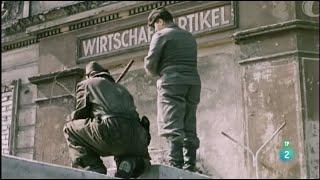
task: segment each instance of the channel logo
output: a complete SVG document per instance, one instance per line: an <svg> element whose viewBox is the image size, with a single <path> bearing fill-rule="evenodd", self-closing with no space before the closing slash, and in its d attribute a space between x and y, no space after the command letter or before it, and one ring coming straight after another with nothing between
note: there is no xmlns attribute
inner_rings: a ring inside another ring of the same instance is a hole
<svg viewBox="0 0 320 180"><path fill-rule="evenodd" d="M291 148L291 144L289 140L288 142L287 140L283 142L283 145L279 152L279 157L282 162L288 162L294 159L295 155L295 153L292 147Z"/></svg>

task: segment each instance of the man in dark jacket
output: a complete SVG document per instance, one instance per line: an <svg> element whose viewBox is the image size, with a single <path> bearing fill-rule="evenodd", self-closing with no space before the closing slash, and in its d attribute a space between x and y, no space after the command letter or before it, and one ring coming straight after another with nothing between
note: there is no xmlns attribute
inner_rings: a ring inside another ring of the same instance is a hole
<svg viewBox="0 0 320 180"><path fill-rule="evenodd" d="M150 157L147 149L150 139L148 139L148 130L142 125L134 103L133 98L127 90L121 85L116 83L110 74L108 70L106 70L96 62L90 62L86 67L86 73L87 79L82 81L77 84L76 93L76 110L71 113L71 121L64 126L64 134L68 144L70 157L72 161L72 167L83 168L87 170L106 174L106 168L99 156L114 156L117 166L116 177L128 178L139 176L143 171L147 165L150 165Z"/></svg>
<svg viewBox="0 0 320 180"><path fill-rule="evenodd" d="M196 151L199 146L199 139L196 130L196 114L197 106L200 100L201 83L197 68L197 44L195 39L192 34L180 28L174 24L172 15L164 8L157 8L151 12L148 18L148 25L154 27L156 32L153 36L150 45L148 54L144 60L145 69L147 73L153 76L158 76L157 85L158 95L157 102L158 110L157 114L159 135L167 138L170 148L169 159L170 165L179 168L184 167L185 170L195 171L196 157ZM183 158L183 147L186 150Z"/></svg>

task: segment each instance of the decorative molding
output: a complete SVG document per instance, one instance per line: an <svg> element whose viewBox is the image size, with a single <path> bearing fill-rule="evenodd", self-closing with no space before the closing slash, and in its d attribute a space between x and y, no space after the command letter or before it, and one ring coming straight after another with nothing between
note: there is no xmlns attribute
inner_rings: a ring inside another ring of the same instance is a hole
<svg viewBox="0 0 320 180"><path fill-rule="evenodd" d="M0 48L2 48L2 52L4 52L15 49L20 48L26 46L28 46L32 44L38 43L40 41L36 38L31 38L33 39L29 39L21 41L6 45L4 45Z"/></svg>
<svg viewBox="0 0 320 180"><path fill-rule="evenodd" d="M57 26L50 29L39 31L35 33L36 38L21 41L5 45L2 46L2 52L3 52L30 45L34 43L38 43L41 39L67 32L73 31L108 22L115 20L122 19L120 12L116 12L111 14L99 17L92 17L89 19L80 22L76 22L63 27L61 26L57 27ZM57 12L62 10L68 12L63 16L68 16L98 7L102 5L113 4L109 1L86 1L59 8L59 7L46 12L43 14L37 14L37 15L21 19L15 25L10 27L5 30L13 34L19 32L21 32L14 28L17 28L21 30L27 27L35 25L41 23L43 23L49 19L54 19L61 18L61 13ZM130 16L128 17L146 12L159 7L185 2L186 1L159 1L148 4L142 5L126 10ZM52 14L60 14L59 17L56 17ZM115 3L119 1L111 1ZM51 17L53 16L56 18Z"/></svg>
<svg viewBox="0 0 320 180"><path fill-rule="evenodd" d="M72 15L99 7L112 4L112 3L116 3L119 1L84 1L77 3L66 6L61 7L57 7L45 12L31 16L24 18L19 19L4 29L4 33L7 35L11 35L16 33L25 31L27 27L42 23L48 20L58 19L59 18Z"/></svg>
<svg viewBox="0 0 320 180"><path fill-rule="evenodd" d="M259 26L259 27L241 31L239 31L233 34L233 38L235 39L235 43L238 44L242 41L253 37L264 35L276 32L285 31L296 29L298 29L319 30L319 25L317 22L301 20L291 20L293 21L288 21L280 23L269 25L263 26Z"/></svg>
<svg viewBox="0 0 320 180"><path fill-rule="evenodd" d="M140 6L133 8L129 10L129 16L130 16L142 13L149 11L150 11L159 7L164 7L162 6L170 5L182 2L184 1L160 1L155 3Z"/></svg>
<svg viewBox="0 0 320 180"><path fill-rule="evenodd" d="M49 98L45 97L46 98L39 98L35 99L35 103L39 104L37 103L43 103L47 101L54 100L60 100L62 98L75 98L71 95L69 94L65 94L63 95L53 96Z"/></svg>
<svg viewBox="0 0 320 180"><path fill-rule="evenodd" d="M84 69L80 68L71 68L73 69L69 69L60 71L52 72L48 74L40 74L36 76L30 77L27 79L31 82L30 83L38 85L39 84L49 81L54 80L56 78L58 78L70 76L76 76L83 77L84 73Z"/></svg>
<svg viewBox="0 0 320 180"><path fill-rule="evenodd" d="M272 59L277 58L288 56L303 56L307 55L312 56L319 56L319 54L318 52L310 51L296 50L292 50L294 51L288 51L274 54L270 55L261 56L247 59L245 59L237 62L242 65L255 62L268 60Z"/></svg>
<svg viewBox="0 0 320 180"><path fill-rule="evenodd" d="M100 17L95 18L80 22L69 25L69 31L72 31L84 28L98 24L104 23L107 22L114 20L120 19L119 12Z"/></svg>
<svg viewBox="0 0 320 180"><path fill-rule="evenodd" d="M46 37L59 34L62 33L61 30L61 28L56 28L54 29L53 29L41 32L37 34L37 40L39 40Z"/></svg>

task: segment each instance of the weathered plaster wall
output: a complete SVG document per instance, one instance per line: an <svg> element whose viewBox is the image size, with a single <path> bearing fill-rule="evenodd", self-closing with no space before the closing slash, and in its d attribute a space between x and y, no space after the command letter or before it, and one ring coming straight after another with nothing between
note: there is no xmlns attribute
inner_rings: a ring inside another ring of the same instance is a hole
<svg viewBox="0 0 320 180"><path fill-rule="evenodd" d="M260 170L259 168L260 177L265 178L269 177L282 178L286 177L297 178L303 176L303 161L304 157L303 140L303 128L300 110L299 82L297 77L298 73L298 64L293 56L279 60L264 62L246 66L245 68L244 87L244 97L246 112L246 117L248 128L249 147L255 152L267 141L285 120L286 124L279 132L268 144L262 151L258 160L260 163ZM295 159L289 163L282 162L278 156L284 140L289 140L295 152Z"/></svg>
<svg viewBox="0 0 320 180"><path fill-rule="evenodd" d="M26 158L33 159L34 141L34 128L36 120L36 109L35 100L37 95L36 86L30 83L27 78L34 75L38 73L39 48L38 44L2 53L2 57L1 61L2 65L2 83L8 83L14 80L21 79L21 83L20 87L18 105L17 129L16 146L14 151L16 156L24 157Z"/></svg>
<svg viewBox="0 0 320 180"><path fill-rule="evenodd" d="M239 11L240 15L239 22L239 28L242 29L246 29L253 28L266 25L292 20L295 18L295 12L294 1L240 1L239 4Z"/></svg>
<svg viewBox="0 0 320 180"><path fill-rule="evenodd" d="M310 112L318 112L316 101L309 101L316 95L315 91L307 91L306 102L301 100L304 81L300 81L301 75L298 54L289 54L297 50L315 51L319 49L318 34L302 28L285 30L279 28L272 32L274 25L300 18L310 20L299 11L301 4L294 2L239 2L239 28L222 32L210 34L198 37L199 48L198 57L200 74L202 82L201 100L197 114L198 118L198 132L201 143L198 152L198 166L207 174L216 174L225 178L254 178L255 174L250 155L238 146L222 135L221 131L225 132L238 141L249 146L254 152L264 143L281 124L283 119L288 123L280 132L265 148L259 158L259 176L266 178L297 178L306 177L306 163L310 166L308 173L313 177L320 177L315 171L319 169L318 142L319 117L318 113L310 114ZM167 163L167 146L165 140L157 136L156 109L156 94L155 79L145 75L143 68L143 58L147 52L146 48L120 52L115 56L97 59L99 63L110 69L116 78L129 60L136 59L135 63L121 83L125 85L133 95L140 115L147 115L151 121L151 128L152 140L149 149L152 156L152 163ZM37 115L31 113L27 116L37 117L35 130L28 131L25 129L22 137L36 136L35 144L36 150L35 159L58 164L69 165L66 144L63 136L62 129L66 117L73 109L74 103L69 96L58 99L46 100L39 103ZM39 73L43 74L75 67L85 67L85 62L77 64L76 60L77 38L86 34L101 32L115 32L114 22L92 26L42 39L39 43ZM296 158L286 165L279 160L278 153L284 139L289 139L296 153ZM54 86L54 92L52 82L38 86L38 98L49 98L53 95L63 95L67 93L58 86ZM249 38L245 38L238 44L230 40L233 32L252 28L256 30L251 33ZM125 19L115 22L124 26L116 28L130 27L141 20L139 15L131 17L130 21ZM304 122L302 106L308 106L308 116L313 120ZM75 85L74 78L63 82L72 91ZM15 69L5 72L6 77L18 77ZM26 63L24 71L28 72L28 76L22 78L30 77L34 69ZM34 121L25 119L21 123L31 128ZM113 158L103 158L105 163L114 167ZM314 82L318 86L311 86L316 89L319 85L319 80ZM35 96L27 96L26 101L31 99ZM187 11L195 7L189 5ZM306 162L305 149L308 153ZM266 29L256 29L262 26ZM20 112L26 114L28 110ZM30 145L35 142L29 141ZM34 90L30 89L33 95Z"/></svg>

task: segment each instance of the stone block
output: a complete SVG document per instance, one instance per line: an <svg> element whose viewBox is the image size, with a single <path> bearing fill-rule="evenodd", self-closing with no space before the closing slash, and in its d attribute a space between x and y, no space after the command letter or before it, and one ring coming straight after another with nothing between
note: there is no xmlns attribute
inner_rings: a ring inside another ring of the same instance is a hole
<svg viewBox="0 0 320 180"><path fill-rule="evenodd" d="M26 104L34 103L36 98L37 98L37 90L36 85L30 84L24 84L21 86L20 97L20 103L22 106Z"/></svg>
<svg viewBox="0 0 320 180"><path fill-rule="evenodd" d="M27 159L33 159L33 153L17 153L16 156Z"/></svg>
<svg viewBox="0 0 320 180"><path fill-rule="evenodd" d="M22 130L18 132L17 141L17 148L21 148L32 147L34 146L34 144L35 128L31 126L24 130Z"/></svg>
<svg viewBox="0 0 320 180"><path fill-rule="evenodd" d="M20 179L18 178L37 179L46 179L50 178L59 179L113 179L110 177L102 174L71 168L63 166L56 165L22 158L6 155L1 155L1 164L2 178L6 179L9 178Z"/></svg>
<svg viewBox="0 0 320 180"><path fill-rule="evenodd" d="M19 126L23 126L34 125L36 121L36 107L30 107L26 108L23 108L19 110Z"/></svg>
<svg viewBox="0 0 320 180"><path fill-rule="evenodd" d="M86 179L90 178L101 179L119 179L117 178L92 172L62 166L31 160L26 159L7 155L3 155L1 158L2 178L38 178L42 179L53 178L62 179L77 178ZM147 169L138 179L193 179L202 179L221 178L216 176L210 177L195 173L193 173L179 169L161 165L153 165Z"/></svg>

